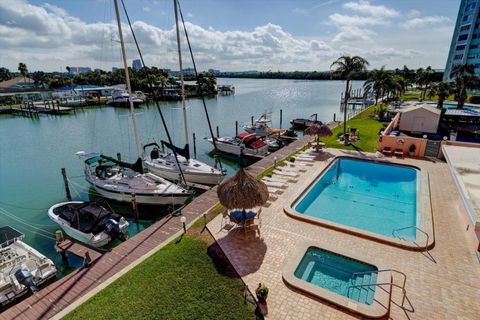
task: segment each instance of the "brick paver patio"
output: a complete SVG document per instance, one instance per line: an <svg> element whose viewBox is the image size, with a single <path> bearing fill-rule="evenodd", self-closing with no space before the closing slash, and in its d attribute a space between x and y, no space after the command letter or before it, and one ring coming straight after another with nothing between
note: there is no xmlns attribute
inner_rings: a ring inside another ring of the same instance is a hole
<svg viewBox="0 0 480 320"><path fill-rule="evenodd" d="M446 163L426 160L385 158L381 160L414 165L429 173L435 244L430 253L410 251L294 219L286 215L283 210L284 206L291 203L298 190L306 188L309 184L326 166L328 162L319 160L306 172L302 174L296 183L291 183L284 193L268 207L263 208L261 218L260 236L251 231L244 234L241 230L228 231L221 229L222 215L209 222L208 228L252 292L260 282L266 283L270 289L268 300L269 319L342 319L361 318L357 315L349 313L324 301L299 292L286 285L282 279L282 271L287 261L299 244L306 241L312 241L319 247L335 248L339 254L362 256L364 261L377 265L399 270L407 274L407 296L413 309L406 303L406 310L399 307L402 297L401 290L394 288L393 293L390 318L395 319L480 319L480 264L475 254L475 244L470 231L466 229L465 209L453 179ZM330 149L327 151L331 156L346 155L377 157L377 155ZM394 274L394 282L399 283L401 279Z"/></svg>

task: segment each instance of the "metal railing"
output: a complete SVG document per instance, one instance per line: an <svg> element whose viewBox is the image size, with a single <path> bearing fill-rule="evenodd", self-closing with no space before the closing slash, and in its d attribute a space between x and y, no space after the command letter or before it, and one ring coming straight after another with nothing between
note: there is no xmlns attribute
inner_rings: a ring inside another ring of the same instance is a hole
<svg viewBox="0 0 480 320"><path fill-rule="evenodd" d="M400 231L413 228L420 232L426 236L425 251L429 252L428 251L428 248L430 240L430 236L425 231L421 229L416 226L412 225L407 227L396 229L393 230L392 233L393 236L403 240L406 241L403 237L399 236L396 235L397 232Z"/></svg>
<svg viewBox="0 0 480 320"><path fill-rule="evenodd" d="M394 285L402 290L403 295L402 300L402 305L401 303L402 308L404 307L404 303L406 298L406 291L405 286L406 288L407 275L404 273L395 269L383 269L381 270L375 270L360 272L353 273L352 276L351 280L355 279L355 277L370 274L377 274L386 272L398 274L402 276L403 280L401 285ZM360 284L356 285L352 284L347 289L347 293L352 288L360 287L373 286L385 285L385 283L380 284L376 283L374 284L368 283L370 284Z"/></svg>

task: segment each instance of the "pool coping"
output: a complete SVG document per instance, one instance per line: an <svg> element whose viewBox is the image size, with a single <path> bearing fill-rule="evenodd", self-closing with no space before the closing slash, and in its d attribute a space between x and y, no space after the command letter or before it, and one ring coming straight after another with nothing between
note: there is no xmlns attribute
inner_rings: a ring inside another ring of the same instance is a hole
<svg viewBox="0 0 480 320"><path fill-rule="evenodd" d="M289 205L284 206L284 212L289 216L293 218L325 227L371 240L409 250L416 251L424 251L432 248L435 242L433 223L433 216L431 206L430 190L428 172L416 166L394 162L379 160L377 158L365 157L341 156L335 156L321 172L317 175L312 177L306 187L296 193L289 202ZM417 183L420 193L417 193L417 215L417 227L428 234L428 239L423 240L424 236L419 237L413 242L386 236L337 223L328 220L310 216L297 212L293 207L304 195L333 164L340 159L351 159L378 163L390 165L395 165L413 168L420 172L420 178ZM417 243L420 239L421 243Z"/></svg>
<svg viewBox="0 0 480 320"><path fill-rule="evenodd" d="M377 283L385 284L381 286L376 286L373 301L371 305L361 303L308 282L298 278L293 274L309 248L313 247L329 251L344 257L356 260L365 264L374 266L379 270L384 270L378 265L363 261L361 257L355 253L347 256L338 252L332 247L323 245L320 247L312 241L308 242L304 242L297 246L295 250L283 268L282 277L284 281L287 285L320 299L325 300L347 310L357 314L371 318L382 318L389 314L390 310L393 279L391 273L377 273ZM388 286L388 290L385 290L384 286Z"/></svg>

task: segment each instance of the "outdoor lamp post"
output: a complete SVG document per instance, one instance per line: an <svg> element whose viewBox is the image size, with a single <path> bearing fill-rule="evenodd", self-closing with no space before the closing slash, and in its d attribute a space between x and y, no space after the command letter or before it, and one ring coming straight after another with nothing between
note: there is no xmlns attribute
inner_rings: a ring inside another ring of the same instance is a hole
<svg viewBox="0 0 480 320"><path fill-rule="evenodd" d="M182 221L184 233L186 233L186 217L184 216L183 215L180 219L181 223Z"/></svg>

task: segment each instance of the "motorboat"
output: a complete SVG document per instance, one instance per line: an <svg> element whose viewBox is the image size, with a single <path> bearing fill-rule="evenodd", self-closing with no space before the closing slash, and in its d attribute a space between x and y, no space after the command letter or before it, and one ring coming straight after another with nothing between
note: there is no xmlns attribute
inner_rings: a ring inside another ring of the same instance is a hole
<svg viewBox="0 0 480 320"><path fill-rule="evenodd" d="M135 164L130 164L96 153L86 153L81 151L76 154L84 159L85 167L85 177L98 194L106 198L117 201L131 203L133 193L138 204L167 205L179 205L184 203L193 193L193 192L171 182L152 173L143 173L143 167L140 157Z"/></svg>
<svg viewBox="0 0 480 320"><path fill-rule="evenodd" d="M106 103L108 105L118 107L129 107L129 99L130 95L126 92L119 92L113 94L111 99L107 100ZM134 106L137 107L142 103L145 101L132 94L132 101Z"/></svg>
<svg viewBox="0 0 480 320"><path fill-rule="evenodd" d="M235 137L225 137L215 138L215 140L218 150L223 153L234 155L239 155L242 153L243 156L249 157L263 157L268 155L268 151L269 147L264 138L245 132L239 134ZM212 138L206 139L213 144Z"/></svg>
<svg viewBox="0 0 480 320"><path fill-rule="evenodd" d="M136 98L142 100L144 102L148 101L147 100L147 98L146 94L141 91L134 91L133 94Z"/></svg>
<svg viewBox="0 0 480 320"><path fill-rule="evenodd" d="M319 116L315 113L316 114L312 114L308 119L304 118L297 118L290 121L290 123L293 128L300 129L304 129L309 127L313 125L314 124L322 124L322 122L317 120L317 116Z"/></svg>
<svg viewBox="0 0 480 320"><path fill-rule="evenodd" d="M9 226L0 227L0 304L4 306L24 295L30 292L34 292L38 291L40 286L51 279L55 278L57 270L54 264L50 259L22 241L24 234Z"/></svg>
<svg viewBox="0 0 480 320"><path fill-rule="evenodd" d="M144 154L143 158L146 168L151 172L159 176L172 181L182 181L181 173L179 169L179 165L187 184L217 185L225 178L226 172L213 167L195 159L190 158L187 148L177 150L177 160L173 153L165 153L163 150L165 145L172 147L166 141L161 141L163 149L156 143L152 143L144 146ZM149 147L153 147L150 152L147 151Z"/></svg>
<svg viewBox="0 0 480 320"><path fill-rule="evenodd" d="M48 215L51 220L59 225L65 232L70 237L91 247L102 247L108 244L111 240L116 239L123 240L127 237L129 224L125 218L120 215L115 213L96 202L70 201L56 204L48 210Z"/></svg>
<svg viewBox="0 0 480 320"><path fill-rule="evenodd" d="M244 130L249 133L255 134L258 136L266 137L265 136L269 135L269 132L268 132L271 128L272 122L271 118L272 112L265 112L252 124L248 124L244 125Z"/></svg>

